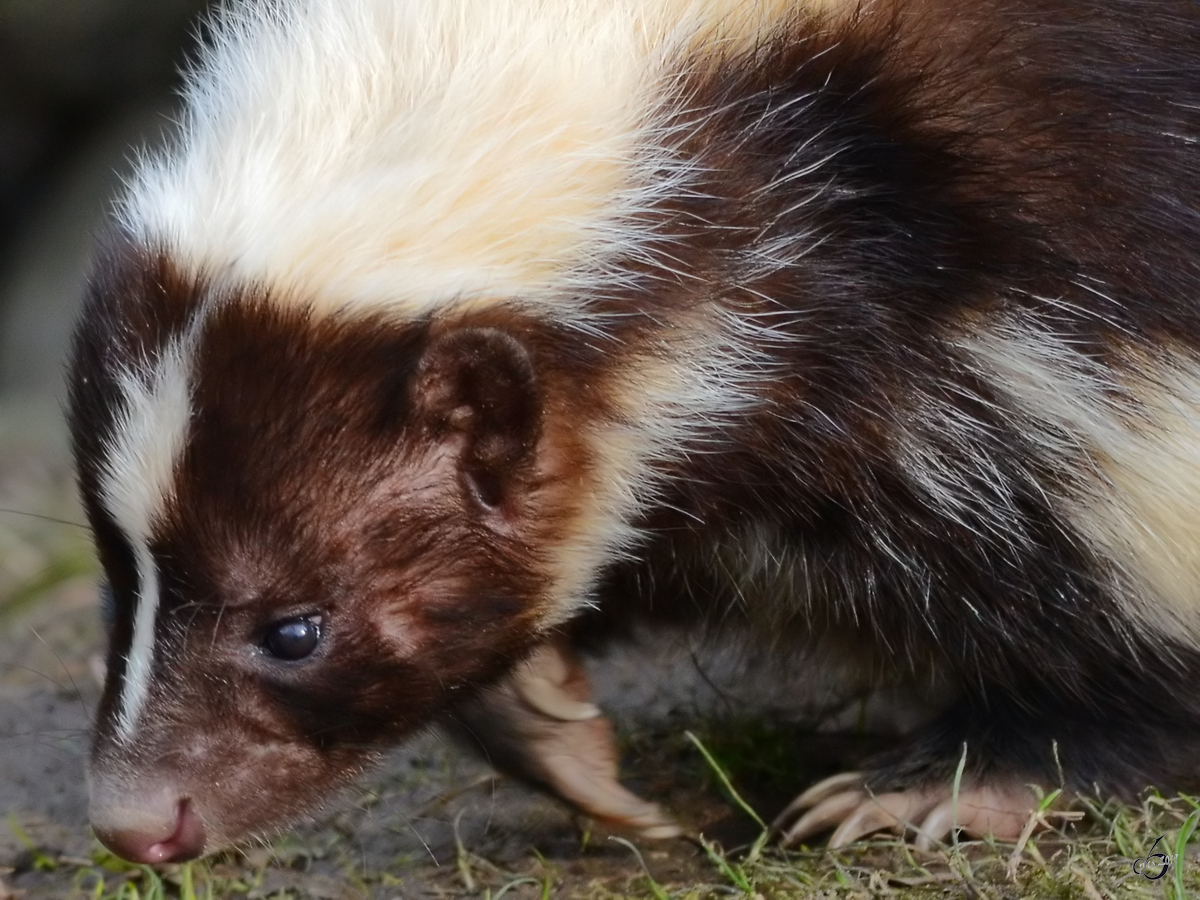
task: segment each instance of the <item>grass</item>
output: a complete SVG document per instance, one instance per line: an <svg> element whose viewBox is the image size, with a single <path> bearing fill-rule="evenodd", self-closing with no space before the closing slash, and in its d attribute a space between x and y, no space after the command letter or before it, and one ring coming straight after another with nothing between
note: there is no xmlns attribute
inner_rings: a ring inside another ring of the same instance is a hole
<svg viewBox="0 0 1200 900"><path fill-rule="evenodd" d="M883 896L900 898L938 894L948 887L972 897L1164 897L1182 900L1200 896L1200 841L1195 838L1200 819L1200 800L1186 795L1169 798L1149 793L1140 807L1085 801L1077 819L1035 835L1027 834L1014 846L987 841L961 841L956 839L932 854L919 854L905 842L893 837L860 842L844 851L834 852L818 848L789 852L766 846L767 831L760 816L736 793L730 776L699 739L688 735L737 806L763 830L747 850L724 853L705 840L704 850L729 887L746 896ZM1158 869L1134 871L1133 861L1152 852L1155 843L1172 848L1165 871ZM1037 812L1044 817L1058 795L1057 791L1045 796Z"/></svg>
<svg viewBox="0 0 1200 900"><path fill-rule="evenodd" d="M721 759L719 730L712 729L713 741L688 734L685 739L698 765L684 772L684 790L717 791L725 796L724 813L753 825L753 837L744 844L726 847L705 834L660 845L594 837L578 855L604 857L586 878L571 875L574 859L549 860L533 848L519 861L499 865L457 839L454 864L437 869L427 860L407 860L398 866L366 871L349 853L339 859L339 838L330 840L331 854L319 877L312 854L301 849L226 855L212 860L154 869L126 864L99 848L87 859L58 858L29 842L30 864L67 891L53 896L99 900L213 900L230 897L262 898L409 897L415 883L424 887L419 896L472 897L490 900L565 897L600 900L624 897L652 900L715 900L719 898L897 898L971 897L976 898L1165 898L1171 900L1200 897L1200 799L1149 793L1138 807L1094 801L1081 803L1082 819L1032 834L1022 846L975 840L955 840L930 853L921 853L892 835L864 842L837 853L816 845L786 852L768 843L766 822L738 787L737 759ZM1134 871L1134 860L1159 852L1167 857L1167 870L1154 881Z"/></svg>

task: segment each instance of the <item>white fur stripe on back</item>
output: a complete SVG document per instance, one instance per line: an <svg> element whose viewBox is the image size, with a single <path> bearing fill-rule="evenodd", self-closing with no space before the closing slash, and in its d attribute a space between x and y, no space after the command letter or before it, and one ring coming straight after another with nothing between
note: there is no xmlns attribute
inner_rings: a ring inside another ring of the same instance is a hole
<svg viewBox="0 0 1200 900"><path fill-rule="evenodd" d="M804 7L827 14L855 0L461 0L312 0L302 3L227 3L204 57L188 83L183 141L140 166L119 212L126 228L146 242L162 242L183 265L238 282L271 284L275 302L299 301L319 312L384 309L411 316L443 309L451 300L479 306L515 298L553 310L570 307L575 295L561 289L567 275L637 251L639 237L629 226L656 196L635 170L641 159L651 175L677 163L670 149L658 148L652 120L663 70L701 45L716 53L754 46L780 21Z"/></svg>
<svg viewBox="0 0 1200 900"><path fill-rule="evenodd" d="M1185 347L1160 347L1152 360L1128 346L1126 368L1105 367L1035 320L1015 318L997 323L962 342L987 375L994 377L1024 414L1023 433L1036 442L1045 459L1074 474L1076 484L1056 499L1073 526L1117 567L1114 593L1132 618L1164 635L1200 646L1200 532L1195 523L1200 500L1200 361Z"/></svg>
<svg viewBox="0 0 1200 900"><path fill-rule="evenodd" d="M125 678L119 706L119 731L124 740L131 738L149 690L154 648L154 634L159 598L158 574L150 548L153 526L172 492L174 467L186 438L190 413L188 357L193 341L190 334L168 346L152 370L141 375L127 370L119 380L126 405L109 447L102 483L102 496L105 507L133 547L138 579L138 593L132 641L126 658Z"/></svg>

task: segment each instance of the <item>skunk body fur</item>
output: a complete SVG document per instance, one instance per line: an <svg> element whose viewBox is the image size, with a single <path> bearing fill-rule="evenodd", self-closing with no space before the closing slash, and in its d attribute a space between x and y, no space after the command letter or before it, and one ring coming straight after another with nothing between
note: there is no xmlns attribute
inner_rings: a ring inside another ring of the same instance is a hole
<svg viewBox="0 0 1200 900"><path fill-rule="evenodd" d="M282 821L317 802L316 784L345 782L376 747L413 730L504 675L550 633L586 620L743 621L766 645L848 633L881 674L949 680L959 699L867 778L874 791L921 787L951 774L966 744L968 782L1023 781L1126 794L1195 782L1200 767L1200 209L1200 18L1193 3L1168 0L880 0L876 2L284 0L230 5L190 79L179 145L139 166L98 264L72 358L71 418L82 491L117 607L92 765L96 828L129 851L133 834L180 837L198 821L209 848ZM286 622L309 622L320 638L304 659L280 660L273 635Z"/></svg>

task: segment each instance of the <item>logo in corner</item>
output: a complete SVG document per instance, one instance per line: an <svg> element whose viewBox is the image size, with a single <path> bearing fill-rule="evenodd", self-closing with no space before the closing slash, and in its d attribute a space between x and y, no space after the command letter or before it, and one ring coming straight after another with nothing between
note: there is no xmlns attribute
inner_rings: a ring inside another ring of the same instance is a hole
<svg viewBox="0 0 1200 900"><path fill-rule="evenodd" d="M1151 847L1150 852L1146 856L1134 860L1132 867L1134 873L1142 876L1149 880L1156 880L1165 875L1169 868L1169 856L1165 853L1152 853L1164 836L1159 836Z"/></svg>

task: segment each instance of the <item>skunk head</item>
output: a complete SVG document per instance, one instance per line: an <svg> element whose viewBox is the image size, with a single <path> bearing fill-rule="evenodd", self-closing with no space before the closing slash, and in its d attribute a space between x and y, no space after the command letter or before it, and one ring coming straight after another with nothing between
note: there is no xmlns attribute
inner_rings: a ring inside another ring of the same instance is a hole
<svg viewBox="0 0 1200 900"><path fill-rule="evenodd" d="M98 277L75 349L70 413L81 486L114 602L108 673L92 758L93 822L102 839L133 859L181 858L286 819L356 772L378 747L425 724L469 687L488 683L524 654L557 614L545 553L570 527L570 488L586 475L586 462L544 425L544 394L521 336L481 324L317 318L295 305L283 308L262 292L220 293L174 274L164 257L128 251L107 277Z"/></svg>

